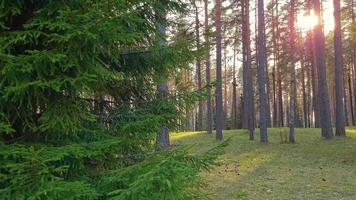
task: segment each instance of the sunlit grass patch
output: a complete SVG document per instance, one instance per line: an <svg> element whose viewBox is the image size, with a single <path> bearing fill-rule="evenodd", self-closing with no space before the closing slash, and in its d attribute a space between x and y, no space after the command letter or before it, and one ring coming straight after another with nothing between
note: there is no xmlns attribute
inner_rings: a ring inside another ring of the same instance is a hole
<svg viewBox="0 0 356 200"><path fill-rule="evenodd" d="M269 144L265 145L259 144L258 139L258 130L256 130L255 141L249 141L247 132L244 130L232 130L223 132L225 138L232 137L231 143L226 149L225 154L219 157L220 165L214 168L209 172L202 173L201 177L207 181L208 185L206 190L213 194L212 199L230 200L235 199L350 199L356 199L356 127L351 127L347 129L347 137L337 137L333 140L327 141L321 138L320 133L320 129L296 129L296 144L282 144L280 140L280 132L288 131L287 127L285 129L273 128L268 130L269 138ZM178 133L177 137L173 134L172 141L174 143L195 144L191 150L194 153L201 153L218 144L214 134L209 135L203 132L191 132L187 133Z"/></svg>

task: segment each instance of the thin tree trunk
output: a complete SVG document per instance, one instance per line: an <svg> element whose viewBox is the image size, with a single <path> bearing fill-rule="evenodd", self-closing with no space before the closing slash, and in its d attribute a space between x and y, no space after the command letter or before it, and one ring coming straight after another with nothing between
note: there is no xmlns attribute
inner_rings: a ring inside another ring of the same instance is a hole
<svg viewBox="0 0 356 200"><path fill-rule="evenodd" d="M236 110L237 103L236 90L236 85L237 87L236 80L236 51L235 44L234 42L233 57L233 73L232 90L232 123L232 129L236 129L237 128L236 123L237 122L236 115L237 115Z"/></svg>
<svg viewBox="0 0 356 200"><path fill-rule="evenodd" d="M198 9L198 8L195 2L194 4L195 8L195 26L196 42L197 48L200 49L200 30L199 32L200 25ZM200 101L198 103L197 119L196 126L196 130L202 130L203 118L203 103L204 102ZM202 86L201 73L201 62L199 58L196 61L196 77L198 90L200 90Z"/></svg>
<svg viewBox="0 0 356 200"><path fill-rule="evenodd" d="M349 94L350 108L351 114L352 124L354 127L355 123L354 111L353 102L353 95L354 95L352 91L351 75L351 70L353 69L349 69L348 76L348 80Z"/></svg>
<svg viewBox="0 0 356 200"><path fill-rule="evenodd" d="M226 130L227 126L227 122L226 124L227 116L227 45L225 42L224 47L224 79L223 77L224 82L224 86L223 103L223 126Z"/></svg>
<svg viewBox="0 0 356 200"><path fill-rule="evenodd" d="M316 55L316 61L318 72L318 80L319 98L320 96L319 103L320 114L321 130L322 136L328 139L333 138L333 133L331 121L331 116L329 99L327 83L326 76L325 50L325 40L324 35L322 31L322 25L319 19L314 29L314 51ZM320 8L320 4L319 0L314 0L314 11L316 15L320 18L321 14Z"/></svg>
<svg viewBox="0 0 356 200"><path fill-rule="evenodd" d="M266 143L268 142L267 133L267 116L266 105L267 107L266 98L266 92L265 88L266 88L265 66L265 39L264 30L265 26L264 17L264 0L258 0L258 56L258 60L257 73L258 77L259 95L259 112L260 116L259 120L260 136L260 142L262 143Z"/></svg>
<svg viewBox="0 0 356 200"><path fill-rule="evenodd" d="M336 102L335 107L336 105L335 112L335 120L336 130L335 135L340 136L345 136L345 121L344 98L344 93L343 95L344 89L343 69L342 50L341 31L340 8L340 0L335 0L333 1L334 7L334 19L335 23L334 32L334 40L335 62L335 98Z"/></svg>
<svg viewBox="0 0 356 200"><path fill-rule="evenodd" d="M352 66L350 72L350 74L352 70L353 77L352 75L353 81L353 93L354 97L352 102L349 104L353 104L353 106L352 106L355 110L352 110L354 115L355 114L356 114L356 47L353 47L352 50ZM355 24L355 13L354 9L355 5L354 4L354 0L351 1L352 13L352 24ZM355 34L352 34L352 41L355 41ZM353 119L353 125L356 125L355 123L356 119ZM352 115L355 116L352 118L356 118L356 116ZM351 94L350 96L352 96Z"/></svg>
<svg viewBox="0 0 356 200"><path fill-rule="evenodd" d="M249 132L249 139L252 140L254 139L254 119L255 115L254 106L254 100L252 80L251 57L250 39L249 8L249 0L242 0L242 32L243 54L243 97L244 115L243 113L244 119L244 123L247 127Z"/></svg>
<svg viewBox="0 0 356 200"><path fill-rule="evenodd" d="M307 126L308 121L307 116L308 116L307 111L307 99L306 92L305 75L305 66L303 54L302 52L301 59L301 63L302 83L302 90L303 106L303 126L305 129L308 125Z"/></svg>
<svg viewBox="0 0 356 200"><path fill-rule="evenodd" d="M212 133L213 120L212 119L212 111L211 92L211 88L209 87L207 87L207 133L210 134ZM205 30L205 42L208 46L209 44L209 23L208 4L208 0L204 0L205 22L204 20ZM209 84L210 84L211 80L210 79L210 48L206 48L208 49L205 52L205 65L206 83Z"/></svg>
<svg viewBox="0 0 356 200"><path fill-rule="evenodd" d="M275 19L275 14L274 16L275 11L274 6L275 8L275 4L274 0L272 0L272 34L273 52L273 61L272 78L273 96L273 127L277 127L278 126L277 115L278 110L277 107L277 101L276 94L277 96L276 87L276 62L277 64L276 57L276 45L277 47L276 41L276 37L275 28L276 24Z"/></svg>
<svg viewBox="0 0 356 200"><path fill-rule="evenodd" d="M291 0L290 18L289 27L291 32L290 34L291 54L291 63L290 92L289 113L289 142L291 143L295 143L295 133L294 129L296 124L295 114L296 110L296 85L295 64L296 60L295 49L295 29L294 24L295 18L294 20L295 12L295 1Z"/></svg>
<svg viewBox="0 0 356 200"><path fill-rule="evenodd" d="M159 149L160 148L165 149L169 147L170 145L169 135L169 131L166 125L164 124L162 124L157 135L156 139L156 143ZM164 101L166 100L168 93L168 88L167 81L165 76L162 76L161 75L159 84L157 86L157 90L160 95L160 98ZM157 25L158 29L161 34L164 35L166 34L166 27L164 23L162 22L158 24ZM157 40L159 46L165 46L165 43L164 38L159 38L158 41ZM165 17L165 13L161 13L162 16Z"/></svg>
<svg viewBox="0 0 356 200"><path fill-rule="evenodd" d="M278 4L278 0L275 0L275 4L276 8L275 7L276 12L275 19L276 31L276 35L274 41L275 50L276 56L276 73L277 91L276 89L277 96L276 100L277 108L277 118L279 128L284 126L284 118L283 99L283 95L281 81L281 75L279 57L279 38L280 34L279 27L279 19Z"/></svg>
<svg viewBox="0 0 356 200"><path fill-rule="evenodd" d="M223 117L222 86L222 72L221 74L222 69L221 56L221 44L222 40L221 33L221 1L219 0L215 0L216 4L215 8L216 12L215 18L216 34L216 85L216 93L215 91L216 99L216 140L222 140L223 138L222 130L223 126Z"/></svg>

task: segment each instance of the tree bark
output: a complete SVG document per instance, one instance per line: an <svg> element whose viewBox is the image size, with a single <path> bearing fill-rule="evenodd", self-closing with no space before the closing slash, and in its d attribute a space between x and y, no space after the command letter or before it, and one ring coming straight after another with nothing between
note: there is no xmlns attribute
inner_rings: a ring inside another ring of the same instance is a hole
<svg viewBox="0 0 356 200"><path fill-rule="evenodd" d="M343 67L342 51L341 30L340 7L340 0L333 0L334 8L334 19L335 23L334 30L334 41L335 63L335 102L336 100L335 109L335 122L336 128L335 135L340 136L345 136L345 122L344 99L344 93L343 95L344 90Z"/></svg>
<svg viewBox="0 0 356 200"><path fill-rule="evenodd" d="M266 88L265 65L265 39L264 30L265 26L264 17L264 0L258 0L258 56L258 61L257 72L258 78L259 100L259 116L260 140L261 143L266 143L268 142L267 131L267 116L266 105L267 107L266 98Z"/></svg>
<svg viewBox="0 0 356 200"><path fill-rule="evenodd" d="M255 115L254 106L254 100L253 89L252 78L251 59L250 36L249 10L249 0L242 0L242 35L243 57L243 93L244 123L247 127L249 134L249 140L254 140L254 119Z"/></svg>
<svg viewBox="0 0 356 200"><path fill-rule="evenodd" d="M207 87L207 133L210 134L212 133L212 127L213 123L212 116L212 111L211 92L211 88L209 87ZM205 32L205 42L208 46L209 44L209 19L208 4L208 0L204 0L205 22L204 20ZM206 79L206 83L209 84L210 84L211 80L210 75L210 48L207 48L206 52L205 50L205 65Z"/></svg>
<svg viewBox="0 0 356 200"><path fill-rule="evenodd" d="M196 42L197 48L200 49L200 30L199 32L200 24L199 17L198 8L195 2L194 1L195 11L195 26ZM200 131L201 129L202 131L203 117L203 103L204 102L200 101L198 103L197 119L196 126L196 130ZM196 78L198 90L200 90L202 86L201 73L201 62L199 58L196 61Z"/></svg>
<svg viewBox="0 0 356 200"><path fill-rule="evenodd" d="M327 83L326 76L325 50L325 40L320 19L321 14L320 7L320 0L314 0L314 9L315 15L319 17L319 19L314 29L314 50L316 57L316 63L318 71L318 77L319 101L320 116L321 130L322 136L328 139L333 139L333 133L331 121L331 116L329 99Z"/></svg>
<svg viewBox="0 0 356 200"><path fill-rule="evenodd" d="M216 12L215 15L216 37L216 89L216 93L215 91L216 99L216 140L222 140L223 138L222 130L223 126L223 117L222 86L222 75L221 50L222 44L221 46L222 41L221 32L221 2L220 0L216 0L215 3L216 3L215 8Z"/></svg>
<svg viewBox="0 0 356 200"><path fill-rule="evenodd" d="M233 54L233 73L232 90L232 114L232 129L236 129L237 127L236 122L237 124L237 120L236 118L237 114L236 109L237 105L236 86L237 86L236 79L236 48L234 43Z"/></svg>
<svg viewBox="0 0 356 200"><path fill-rule="evenodd" d="M296 1L292 0L289 2L291 3L290 12L290 18L289 27L291 32L290 33L291 54L291 63L290 92L289 113L289 142L291 143L295 143L295 132L294 130L296 122L295 118L296 106L296 85L295 64L296 60L295 49L295 28L294 23L295 19L295 2Z"/></svg>

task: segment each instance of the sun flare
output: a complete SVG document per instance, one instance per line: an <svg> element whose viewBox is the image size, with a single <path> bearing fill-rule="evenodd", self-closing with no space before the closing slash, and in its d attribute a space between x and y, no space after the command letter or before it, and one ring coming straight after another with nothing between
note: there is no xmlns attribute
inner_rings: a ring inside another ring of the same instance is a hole
<svg viewBox="0 0 356 200"><path fill-rule="evenodd" d="M297 26L304 31L307 31L312 29L318 22L318 17L313 13L315 12L312 12L308 15L302 13L298 15L297 20Z"/></svg>

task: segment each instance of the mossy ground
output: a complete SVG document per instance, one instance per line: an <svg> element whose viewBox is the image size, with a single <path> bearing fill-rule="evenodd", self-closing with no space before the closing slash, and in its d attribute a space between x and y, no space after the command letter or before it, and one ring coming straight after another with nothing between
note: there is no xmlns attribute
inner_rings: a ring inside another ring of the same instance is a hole
<svg viewBox="0 0 356 200"><path fill-rule="evenodd" d="M263 145L258 142L258 130L255 131L255 141L249 141L246 130L234 130L224 131L224 139L232 137L230 144L225 150L225 154L219 157L220 164L209 172L202 173L201 176L207 183L206 190L212 194L212 199L230 200L235 199L336 199L340 200L345 199L356 200L356 128L347 128L347 137L335 137L335 139L327 141L321 138L320 133L320 129L296 129L296 144L281 144L281 135L287 134L288 128L280 129L276 128L268 129L269 144ZM181 133L172 134L172 143L195 144L190 151L198 154L220 143L215 140L215 134L209 135L203 132L185 132Z"/></svg>

